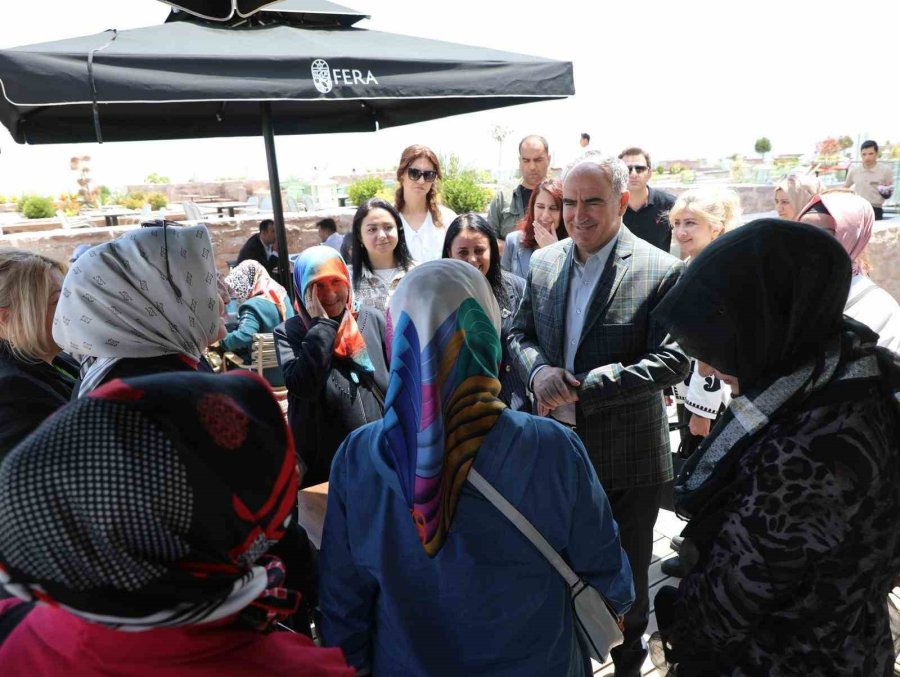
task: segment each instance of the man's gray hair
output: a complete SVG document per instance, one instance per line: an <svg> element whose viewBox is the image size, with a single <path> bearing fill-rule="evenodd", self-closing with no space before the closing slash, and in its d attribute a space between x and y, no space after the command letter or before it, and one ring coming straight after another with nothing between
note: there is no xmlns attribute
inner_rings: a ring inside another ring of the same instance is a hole
<svg viewBox="0 0 900 677"><path fill-rule="evenodd" d="M605 156L598 151L588 151L568 165L563 175L563 182L574 169L583 164L591 164L600 167L609 179L615 196L619 196L627 190L628 178L628 168L622 160L614 156Z"/></svg>

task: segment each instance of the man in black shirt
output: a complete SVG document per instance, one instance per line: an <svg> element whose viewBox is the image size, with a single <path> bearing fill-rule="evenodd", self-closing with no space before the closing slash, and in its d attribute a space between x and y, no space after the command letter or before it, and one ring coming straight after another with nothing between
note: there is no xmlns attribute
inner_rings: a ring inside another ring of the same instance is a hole
<svg viewBox="0 0 900 677"><path fill-rule="evenodd" d="M274 221L270 219L265 219L259 223L259 233L250 237L242 247L238 255L237 264L249 259L258 261L273 277L278 266L278 257L276 247L276 231Z"/></svg>
<svg viewBox="0 0 900 677"><path fill-rule="evenodd" d="M632 233L667 253L671 247L671 227L668 220L668 212L674 204L675 196L648 186L651 174L650 156L644 149L632 147L623 151L619 156L629 169L628 188L630 194L629 203L623 218L624 223Z"/></svg>

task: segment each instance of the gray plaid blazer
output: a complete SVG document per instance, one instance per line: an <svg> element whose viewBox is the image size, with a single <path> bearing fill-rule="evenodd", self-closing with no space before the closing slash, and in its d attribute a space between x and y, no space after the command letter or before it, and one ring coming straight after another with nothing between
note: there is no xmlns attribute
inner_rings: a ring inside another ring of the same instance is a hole
<svg viewBox="0 0 900 677"><path fill-rule="evenodd" d="M678 280L684 267L680 261L638 238L623 225L592 297L575 360L575 374L582 383L576 408L576 427L605 489L616 490L662 483L673 477L668 428L662 390L683 380L689 372L690 362L663 329L649 319L653 309ZM525 291L510 333L510 352L514 364L528 385L535 370L542 365L564 367L565 313L574 245L570 238L536 251L532 256Z"/></svg>

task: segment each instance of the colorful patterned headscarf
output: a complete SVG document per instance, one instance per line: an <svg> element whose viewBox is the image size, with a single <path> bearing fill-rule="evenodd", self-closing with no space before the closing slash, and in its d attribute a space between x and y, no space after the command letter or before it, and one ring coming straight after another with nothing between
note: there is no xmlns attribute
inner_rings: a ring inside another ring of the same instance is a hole
<svg viewBox="0 0 900 677"><path fill-rule="evenodd" d="M798 219L813 210L817 203L821 203L835 222L835 237L850 257L852 264L852 275L858 275L863 273L859 258L865 249L871 237L875 219L871 204L863 198L851 192L843 190L832 190L813 197L799 215Z"/></svg>
<svg viewBox="0 0 900 677"><path fill-rule="evenodd" d="M390 378L385 405L383 432L406 501L426 553L433 558L445 542L463 484L481 443L506 406L498 397L501 387L497 376L501 357L499 306L485 277L475 268L462 261L445 259L423 263L405 275L389 303L386 340L390 347Z"/></svg>
<svg viewBox="0 0 900 677"><path fill-rule="evenodd" d="M374 368L368 355L364 339L358 327L356 320L358 310L354 302L353 290L348 269L341 255L331 247L321 245L305 249L295 262L293 274L298 303L298 313L307 328L312 325L312 319L306 309L306 295L317 281L335 277L344 281L348 288L348 302L335 338L334 355L353 361L362 370L369 373L374 373Z"/></svg>
<svg viewBox="0 0 900 677"><path fill-rule="evenodd" d="M286 319L286 290L272 278L261 264L254 260L245 260L237 266L225 277L225 281L235 293L236 300L240 304L255 296L262 296L274 304L277 308L282 321Z"/></svg>
<svg viewBox="0 0 900 677"><path fill-rule="evenodd" d="M216 270L211 242L205 226L190 227L146 227L129 232L114 241L92 247L73 264L65 278L53 323L53 337L57 344L69 353L91 358L82 372L81 397L99 384L117 361L124 358L143 358L180 353L198 361L217 334L220 317Z"/></svg>
<svg viewBox="0 0 900 677"><path fill-rule="evenodd" d="M269 387L258 376L241 371L225 375L182 373L113 381L63 408L8 455L0 471L0 581L13 595L54 605L87 620L130 631L210 622L237 614L266 599L272 576L260 558L283 536L296 508L299 479L292 439ZM282 591L274 597L294 600L285 611L295 611L300 598Z"/></svg>

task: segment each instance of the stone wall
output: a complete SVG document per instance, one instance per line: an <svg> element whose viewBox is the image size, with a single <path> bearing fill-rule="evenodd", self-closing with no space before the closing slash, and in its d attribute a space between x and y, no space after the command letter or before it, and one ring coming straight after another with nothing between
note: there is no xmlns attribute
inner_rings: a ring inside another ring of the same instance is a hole
<svg viewBox="0 0 900 677"><path fill-rule="evenodd" d="M205 182L197 182L173 184L136 184L127 186L127 192L163 192L170 203L180 203L192 199L185 196L191 195L210 196L215 195L225 201L246 201L251 195L269 192L269 184L267 180L231 180L227 181Z"/></svg>
<svg viewBox="0 0 900 677"><path fill-rule="evenodd" d="M696 188L725 188L733 190L739 195L744 214L756 214L774 211L774 186L767 184L710 184L706 183L688 184L657 184L652 181L650 185L654 187L677 196L688 190Z"/></svg>
<svg viewBox="0 0 900 677"><path fill-rule="evenodd" d="M80 244L99 244L107 242L136 227L132 224L109 228L90 228L71 230L59 229L48 231L15 234L0 236L0 247L13 247L37 252L57 260L67 261L75 247ZM236 259L240 249L249 237L258 232L258 218L244 217L240 219L216 219L207 223L213 245L218 270L223 273L228 272L228 262ZM345 208L285 217L289 253L297 253L310 246L320 244L316 224L318 220L330 216L337 221L340 233L350 229L355 209Z"/></svg>
<svg viewBox="0 0 900 677"><path fill-rule="evenodd" d="M873 280L892 295L896 299L900 301L900 249L900 219L887 222L877 222L875 231L866 250L869 262L872 267L870 275Z"/></svg>

